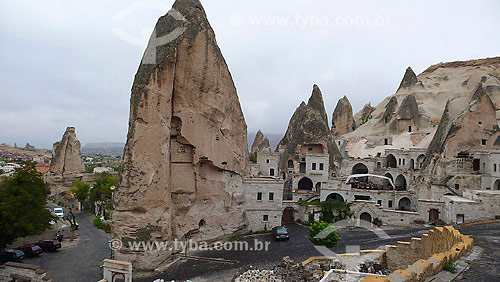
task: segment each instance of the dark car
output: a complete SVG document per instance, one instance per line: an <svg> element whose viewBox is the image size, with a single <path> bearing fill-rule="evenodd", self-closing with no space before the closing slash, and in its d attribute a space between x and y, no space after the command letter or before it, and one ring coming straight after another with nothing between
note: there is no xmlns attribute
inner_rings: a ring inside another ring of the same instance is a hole
<svg viewBox="0 0 500 282"><path fill-rule="evenodd" d="M0 253L0 265L10 261L15 262L19 262L24 259L25 255L24 252L16 249L7 249L1 252Z"/></svg>
<svg viewBox="0 0 500 282"><path fill-rule="evenodd" d="M273 231L272 236L277 240L288 240L289 238L289 234L287 228L284 226L277 226L272 229Z"/></svg>
<svg viewBox="0 0 500 282"><path fill-rule="evenodd" d="M33 257L38 255L42 253L43 251L43 249L39 246L35 244L24 244L24 245L17 248L17 249L22 251L25 253L26 257Z"/></svg>
<svg viewBox="0 0 500 282"><path fill-rule="evenodd" d="M36 245L40 246L43 250L44 251L54 252L55 251L60 248L61 248L61 243L57 240L41 240L37 242Z"/></svg>

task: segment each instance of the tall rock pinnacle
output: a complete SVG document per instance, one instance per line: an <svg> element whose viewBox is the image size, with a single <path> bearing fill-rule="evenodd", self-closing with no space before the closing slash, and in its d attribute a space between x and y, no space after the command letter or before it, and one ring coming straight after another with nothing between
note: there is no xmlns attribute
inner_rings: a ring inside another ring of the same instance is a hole
<svg viewBox="0 0 500 282"><path fill-rule="evenodd" d="M85 172L82 156L81 149L81 145L79 141L76 136L75 127L67 127L67 128L61 140L53 144L52 159L50 165L50 173L63 176L69 174L77 174Z"/></svg>
<svg viewBox="0 0 500 282"><path fill-rule="evenodd" d="M265 138L264 134L263 134L259 129L254 139L251 149L251 153L259 152L258 151L260 145L261 145Z"/></svg>
<svg viewBox="0 0 500 282"><path fill-rule="evenodd" d="M327 114L325 109L321 92L318 86L314 84L312 94L307 104L302 102L293 114L290 120L288 128L284 136L278 145L277 149L281 154L280 166L284 171L287 160L296 158L296 152L299 146L309 144L321 144L326 150L324 151L330 154L330 169L333 170L339 166L337 161L341 160L341 155L334 141L333 135L328 124Z"/></svg>
<svg viewBox="0 0 500 282"><path fill-rule="evenodd" d="M352 106L351 106L350 102L346 96L342 97L344 98L339 99L332 116L332 131L335 136L343 135L352 131L355 130L356 126L353 116Z"/></svg>
<svg viewBox="0 0 500 282"><path fill-rule="evenodd" d="M408 67L405 72L404 76L398 88L398 90L402 88L406 88L411 87L411 86L420 84L421 85L416 75L412 69L411 67Z"/></svg>
<svg viewBox="0 0 500 282"><path fill-rule="evenodd" d="M131 241L158 241L171 242L176 239L180 239L187 233L197 234L193 240L209 240L229 235L244 228L247 223L243 211L242 185L238 184L242 176L246 175L248 155L246 124L231 75L215 39L215 35L208 21L202 5L196 0L176 0L171 11L158 20L136 75L131 92L129 130L123 158L124 162L118 187L114 194L115 210L113 214L113 237L126 244ZM171 252L160 250L137 252L116 250L115 258L130 261L137 269L153 269L171 258ZM228 190L223 179L230 174L235 184Z"/></svg>

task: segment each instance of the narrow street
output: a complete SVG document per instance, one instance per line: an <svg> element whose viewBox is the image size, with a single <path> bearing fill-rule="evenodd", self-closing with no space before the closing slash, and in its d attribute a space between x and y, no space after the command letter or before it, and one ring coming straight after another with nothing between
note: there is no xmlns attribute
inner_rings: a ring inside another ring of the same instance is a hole
<svg viewBox="0 0 500 282"><path fill-rule="evenodd" d="M103 231L93 226L93 217L85 213L75 213L80 228L76 232L77 236L77 240L76 244L62 248L55 252L46 252L38 257L26 259L22 262L29 264L38 265L47 271L47 275L52 278L55 282L94 282L102 279L102 269L100 268L103 259L110 257L110 249L108 243L110 236Z"/></svg>

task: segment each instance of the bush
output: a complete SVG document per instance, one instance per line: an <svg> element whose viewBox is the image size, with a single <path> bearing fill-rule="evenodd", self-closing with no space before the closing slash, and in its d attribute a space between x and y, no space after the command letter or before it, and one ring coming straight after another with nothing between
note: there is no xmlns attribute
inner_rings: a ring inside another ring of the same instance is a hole
<svg viewBox="0 0 500 282"><path fill-rule="evenodd" d="M313 243L316 245L323 245L329 248L336 247L340 238L339 236L334 229L334 226L326 222L314 222L311 227L308 233L311 241ZM328 235L324 238L320 238L317 236L321 231L325 230L326 228L328 232Z"/></svg>
<svg viewBox="0 0 500 282"><path fill-rule="evenodd" d="M95 217L93 221L94 225L95 226L99 229L101 229L105 231L107 233L111 233L111 227L110 225L105 223L101 221L100 217Z"/></svg>
<svg viewBox="0 0 500 282"><path fill-rule="evenodd" d="M443 269L451 273L456 273L457 271L455 266L452 260L448 258L447 257L444 263L443 268Z"/></svg>

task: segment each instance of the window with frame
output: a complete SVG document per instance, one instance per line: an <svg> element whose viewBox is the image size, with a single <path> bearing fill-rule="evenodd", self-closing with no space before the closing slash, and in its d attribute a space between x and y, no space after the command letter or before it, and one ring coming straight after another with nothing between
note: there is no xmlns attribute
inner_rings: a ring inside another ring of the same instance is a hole
<svg viewBox="0 0 500 282"><path fill-rule="evenodd" d="M316 163L312 163L312 170L316 170Z"/></svg>
<svg viewBox="0 0 500 282"><path fill-rule="evenodd" d="M388 207L391 208L393 207L393 202L394 201L390 200L388 202Z"/></svg>
<svg viewBox="0 0 500 282"><path fill-rule="evenodd" d="M258 192L257 195L257 201L261 201L262 199L262 192Z"/></svg>
<svg viewBox="0 0 500 282"><path fill-rule="evenodd" d="M319 165L319 170L324 170L324 165L325 164L321 163Z"/></svg>
<svg viewBox="0 0 500 282"><path fill-rule="evenodd" d="M274 194L275 193L271 192L269 194L269 201L273 201L274 199Z"/></svg>
<svg viewBox="0 0 500 282"><path fill-rule="evenodd" d="M262 220L264 222L268 222L269 220L269 216L267 215L263 215Z"/></svg>

